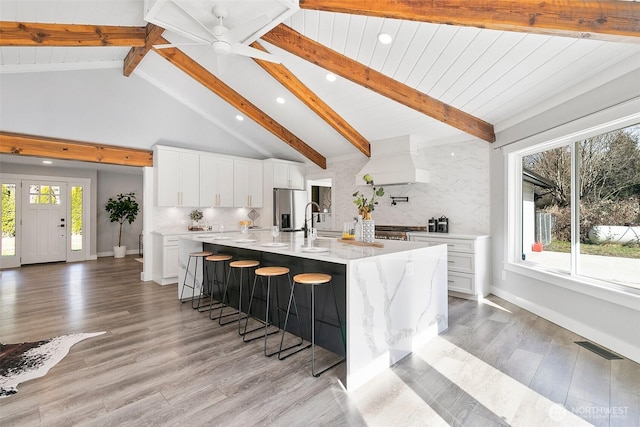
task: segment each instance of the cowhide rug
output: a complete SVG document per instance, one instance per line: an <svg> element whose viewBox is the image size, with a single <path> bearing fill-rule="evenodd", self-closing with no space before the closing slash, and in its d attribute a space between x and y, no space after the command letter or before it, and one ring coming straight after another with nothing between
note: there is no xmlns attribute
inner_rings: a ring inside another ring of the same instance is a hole
<svg viewBox="0 0 640 427"><path fill-rule="evenodd" d="M5 398L17 393L17 386L26 381L44 376L47 372L67 355L73 345L85 339L101 335L106 332L99 332L95 333L82 333L66 335L40 341L15 344L0 344L0 398Z"/></svg>

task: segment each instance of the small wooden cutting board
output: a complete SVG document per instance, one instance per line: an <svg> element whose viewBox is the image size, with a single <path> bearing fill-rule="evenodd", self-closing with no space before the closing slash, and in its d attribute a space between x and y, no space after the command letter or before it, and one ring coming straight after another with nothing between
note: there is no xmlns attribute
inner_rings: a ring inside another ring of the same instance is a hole
<svg viewBox="0 0 640 427"><path fill-rule="evenodd" d="M362 241L351 240L339 238L338 241L342 243L350 244L360 246L365 246L383 248L385 244L375 242L371 243L361 242Z"/></svg>

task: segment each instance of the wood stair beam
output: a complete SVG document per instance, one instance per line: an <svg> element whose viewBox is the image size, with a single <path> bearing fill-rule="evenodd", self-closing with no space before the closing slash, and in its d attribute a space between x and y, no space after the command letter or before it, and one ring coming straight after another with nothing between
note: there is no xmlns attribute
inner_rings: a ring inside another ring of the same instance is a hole
<svg viewBox="0 0 640 427"><path fill-rule="evenodd" d="M371 16L461 26L469 26L488 29L552 35L579 38L589 38L613 41L636 43L640 42L640 3L631 1L609 0L561 1L521 0L516 1L504 0L491 1L471 0L413 0L409 1L385 0L364 1L360 0L300 0L299 7L305 9Z"/></svg>
<svg viewBox="0 0 640 427"><path fill-rule="evenodd" d="M153 49L156 53L177 67L250 118L320 167L326 170L326 158L312 148L241 95L228 86L199 64L177 48L166 48L164 49ZM157 43L168 44L169 42L160 37Z"/></svg>
<svg viewBox="0 0 640 427"><path fill-rule="evenodd" d="M275 28L263 35L262 39L278 47L332 72L435 119L489 142L495 142L495 135L493 125L412 88L337 52L319 43L312 40L283 24L279 24Z"/></svg>
<svg viewBox="0 0 640 427"><path fill-rule="evenodd" d="M138 47L132 47L131 49L125 58L123 69L123 74L128 77L134 70L148 52L162 35L164 31L164 28L155 25L149 22L145 28L145 42L144 46Z"/></svg>
<svg viewBox="0 0 640 427"><path fill-rule="evenodd" d="M149 150L138 149L114 146L63 139L0 131L0 153L18 155L52 158L56 159L80 161L129 166L153 166L153 152Z"/></svg>
<svg viewBox="0 0 640 427"><path fill-rule="evenodd" d="M129 46L140 47L145 45L145 27L114 26L34 23L0 21L0 46L64 46L68 47L83 46Z"/></svg>
<svg viewBox="0 0 640 427"><path fill-rule="evenodd" d="M340 134L355 147L368 157L370 157L370 142L365 138L303 83L290 71L284 65L260 60L254 58L254 61L286 88ZM254 41L251 46L262 51L268 52L263 46Z"/></svg>

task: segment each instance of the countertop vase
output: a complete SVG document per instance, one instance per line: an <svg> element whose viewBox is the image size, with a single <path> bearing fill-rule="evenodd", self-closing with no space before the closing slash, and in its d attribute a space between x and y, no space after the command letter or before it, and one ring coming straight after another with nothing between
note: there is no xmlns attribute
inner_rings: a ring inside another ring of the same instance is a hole
<svg viewBox="0 0 640 427"><path fill-rule="evenodd" d="M363 219L362 224L362 236L363 242L368 243L373 243L375 238L375 226L374 221L369 214L369 219Z"/></svg>

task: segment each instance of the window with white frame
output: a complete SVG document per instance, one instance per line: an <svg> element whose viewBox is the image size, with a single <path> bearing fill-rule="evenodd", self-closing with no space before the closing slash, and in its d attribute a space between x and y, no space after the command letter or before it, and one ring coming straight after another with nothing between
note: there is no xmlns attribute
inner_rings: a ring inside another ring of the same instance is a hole
<svg viewBox="0 0 640 427"><path fill-rule="evenodd" d="M529 147L509 155L509 165L513 203L513 261L518 264L575 278L589 282L627 290L640 291L640 124L636 124L610 129L604 127L597 131L592 131Z"/></svg>

